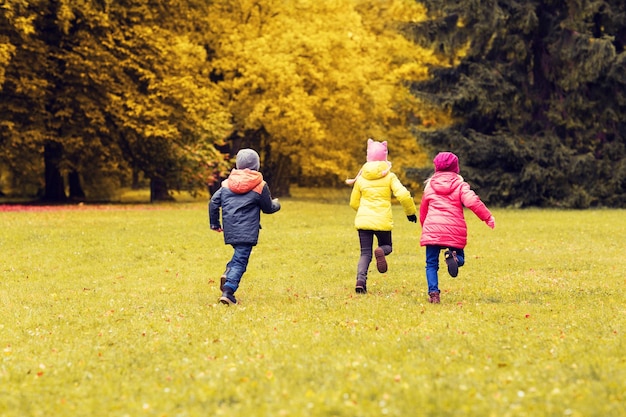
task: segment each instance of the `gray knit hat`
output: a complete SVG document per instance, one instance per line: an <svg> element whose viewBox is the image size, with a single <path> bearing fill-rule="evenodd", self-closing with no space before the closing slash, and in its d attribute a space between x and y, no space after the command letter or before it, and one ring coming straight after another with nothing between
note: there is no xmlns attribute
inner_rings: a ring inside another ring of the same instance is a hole
<svg viewBox="0 0 626 417"><path fill-rule="evenodd" d="M236 156L236 169L245 169L247 168L256 171L258 171L260 167L260 159L258 153L252 149L247 148L239 150Z"/></svg>

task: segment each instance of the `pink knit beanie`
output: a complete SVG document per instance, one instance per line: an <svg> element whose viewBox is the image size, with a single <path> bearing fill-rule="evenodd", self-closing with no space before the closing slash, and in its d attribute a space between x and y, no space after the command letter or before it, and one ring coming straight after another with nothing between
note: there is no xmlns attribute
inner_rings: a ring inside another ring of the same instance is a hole
<svg viewBox="0 0 626 417"><path fill-rule="evenodd" d="M388 169L382 172L383 176L387 175L391 168L391 163L387 159L388 152L387 147L387 141L379 142L369 138L367 142L367 162L387 162ZM346 179L345 184L352 185L361 174L361 171L359 171L354 179Z"/></svg>
<svg viewBox="0 0 626 417"><path fill-rule="evenodd" d="M388 153L387 148L387 141L379 142L375 141L370 138L367 143L368 143L367 150L367 162L380 161L387 161L387 157Z"/></svg>
<svg viewBox="0 0 626 417"><path fill-rule="evenodd" d="M436 172L445 171L450 172L454 172L458 174L460 171L459 166L459 162L458 158L454 153L448 152L440 152L434 159L433 161Z"/></svg>

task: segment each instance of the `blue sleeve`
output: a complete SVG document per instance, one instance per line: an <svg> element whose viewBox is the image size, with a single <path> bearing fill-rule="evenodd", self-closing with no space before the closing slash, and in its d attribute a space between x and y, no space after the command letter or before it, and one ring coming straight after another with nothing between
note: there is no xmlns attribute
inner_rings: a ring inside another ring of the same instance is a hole
<svg viewBox="0 0 626 417"><path fill-rule="evenodd" d="M278 200L273 200L268 186L266 183L263 187L262 192L260 198L260 207L263 213L269 214L274 213L280 210L281 206Z"/></svg>
<svg viewBox="0 0 626 417"><path fill-rule="evenodd" d="M209 220L211 228L214 229L221 228L220 217L221 197L222 187L216 192L215 192L210 200L209 205Z"/></svg>

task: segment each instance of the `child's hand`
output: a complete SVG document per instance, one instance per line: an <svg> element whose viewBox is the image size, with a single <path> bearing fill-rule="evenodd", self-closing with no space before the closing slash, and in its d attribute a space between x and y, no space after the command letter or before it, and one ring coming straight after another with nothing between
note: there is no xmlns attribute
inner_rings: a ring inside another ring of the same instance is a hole
<svg viewBox="0 0 626 417"><path fill-rule="evenodd" d="M216 232L220 233L224 230L219 226L217 226L211 225L211 230L216 231Z"/></svg>
<svg viewBox="0 0 626 417"><path fill-rule="evenodd" d="M492 229L496 228L495 227L495 219L492 215L486 222L487 225Z"/></svg>
<svg viewBox="0 0 626 417"><path fill-rule="evenodd" d="M415 214L413 215L411 215L407 216L407 219L411 222L415 223L417 222L417 218Z"/></svg>

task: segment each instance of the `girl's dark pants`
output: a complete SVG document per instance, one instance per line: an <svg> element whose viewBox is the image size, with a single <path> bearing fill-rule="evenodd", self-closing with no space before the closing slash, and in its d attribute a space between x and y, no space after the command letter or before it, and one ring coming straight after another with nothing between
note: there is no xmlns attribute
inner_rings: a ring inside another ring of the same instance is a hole
<svg viewBox="0 0 626 417"><path fill-rule="evenodd" d="M367 280L368 269L372 259L374 235L377 239L378 246L382 249L385 255L392 253L392 235L391 231L384 231L362 230L359 229L358 232L360 244L360 257L357 270L357 280Z"/></svg>

